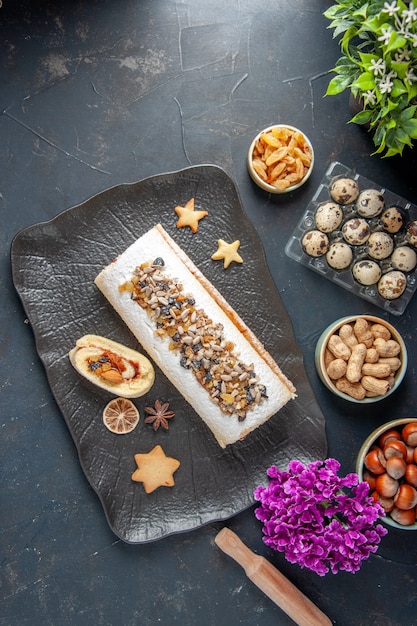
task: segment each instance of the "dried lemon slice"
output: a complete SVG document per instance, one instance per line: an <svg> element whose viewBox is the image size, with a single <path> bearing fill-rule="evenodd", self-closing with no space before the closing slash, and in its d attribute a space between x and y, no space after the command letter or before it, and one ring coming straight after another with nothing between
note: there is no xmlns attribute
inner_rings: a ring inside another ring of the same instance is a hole
<svg viewBox="0 0 417 626"><path fill-rule="evenodd" d="M118 434L126 434L130 432L135 428L139 421L139 413L136 407L131 400L121 397L117 397L109 402L103 410L103 421L106 427L112 432Z"/></svg>

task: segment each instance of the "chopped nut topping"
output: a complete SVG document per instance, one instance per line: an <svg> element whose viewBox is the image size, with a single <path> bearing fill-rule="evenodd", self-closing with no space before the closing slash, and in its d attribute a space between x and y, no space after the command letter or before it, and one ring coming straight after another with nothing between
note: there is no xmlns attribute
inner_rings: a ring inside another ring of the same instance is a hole
<svg viewBox="0 0 417 626"><path fill-rule="evenodd" d="M244 364L238 357L233 343L224 337L222 324L213 322L202 309L198 307L193 296L185 293L181 284L166 275L163 260L159 258L152 262L144 263L137 267L130 283L120 286L120 290L131 292L133 298L148 314L155 324L155 334L169 339L169 349L178 354L181 366L192 371L198 381L207 391L212 401L216 403L226 415L237 414L239 421L243 421L250 410L267 398L266 388L259 380L255 373L253 364Z"/></svg>

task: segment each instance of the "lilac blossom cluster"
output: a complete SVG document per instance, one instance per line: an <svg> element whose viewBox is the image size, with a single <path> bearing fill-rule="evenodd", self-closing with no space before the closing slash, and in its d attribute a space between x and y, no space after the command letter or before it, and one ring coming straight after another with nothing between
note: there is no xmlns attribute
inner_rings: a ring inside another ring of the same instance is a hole
<svg viewBox="0 0 417 626"><path fill-rule="evenodd" d="M352 473L343 478L337 475L341 464L335 459L313 462L306 466L295 460L289 462L288 471L282 471L273 466L266 471L270 479L268 487L258 486L254 493L255 498L262 505L254 511L256 516L263 524L264 542L270 547L285 554L287 560L309 569L322 576L330 571L334 574L341 570L353 573L359 570L363 561L377 550L381 539L388 531L377 522L378 517L385 515L382 507L370 497L368 483L359 481L358 475Z"/></svg>

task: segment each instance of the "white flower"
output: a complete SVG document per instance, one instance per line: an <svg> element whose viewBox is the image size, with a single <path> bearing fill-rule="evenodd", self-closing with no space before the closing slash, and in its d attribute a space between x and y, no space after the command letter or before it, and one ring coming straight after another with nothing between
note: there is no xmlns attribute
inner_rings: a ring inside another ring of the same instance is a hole
<svg viewBox="0 0 417 626"><path fill-rule="evenodd" d="M375 90L369 90L363 94L364 105L367 106L368 104L373 105L376 103L376 97Z"/></svg>
<svg viewBox="0 0 417 626"><path fill-rule="evenodd" d="M393 31L392 27L389 26L388 28L382 28L382 34L379 38L378 36L378 41L381 41L382 43L387 45L389 42L391 35Z"/></svg>
<svg viewBox="0 0 417 626"><path fill-rule="evenodd" d="M378 88L381 94L390 93L393 87L393 81L392 81L390 76L386 74L378 83Z"/></svg>
<svg viewBox="0 0 417 626"><path fill-rule="evenodd" d="M413 68L409 68L407 71L404 79L405 81L406 82L411 85L412 83L417 81L417 77L414 73L414 72Z"/></svg>
<svg viewBox="0 0 417 626"><path fill-rule="evenodd" d="M416 19L417 21L417 10L414 6L413 2L410 2L408 10L404 10L401 15L401 16L403 20L404 24L412 24Z"/></svg>
<svg viewBox="0 0 417 626"><path fill-rule="evenodd" d="M376 77L378 75L384 76L386 69L386 65L384 60L382 59L377 59L379 60L372 59L370 65L370 69Z"/></svg>
<svg viewBox="0 0 417 626"><path fill-rule="evenodd" d="M387 13L391 17L395 15L395 13L399 11L400 7L397 5L396 0L394 0L390 5L389 1L384 3L384 7L382 10L383 13Z"/></svg>
<svg viewBox="0 0 417 626"><path fill-rule="evenodd" d="M394 58L397 63L405 62L406 61L410 61L410 55L408 50L406 49L400 49L395 53Z"/></svg>

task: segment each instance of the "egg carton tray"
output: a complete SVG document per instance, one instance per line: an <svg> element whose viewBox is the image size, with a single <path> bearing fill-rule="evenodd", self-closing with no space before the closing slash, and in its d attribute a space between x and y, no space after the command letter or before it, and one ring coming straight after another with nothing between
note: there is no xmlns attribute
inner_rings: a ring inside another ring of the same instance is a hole
<svg viewBox="0 0 417 626"><path fill-rule="evenodd" d="M378 293L377 284L365 286L357 282L352 274L352 268L355 262L365 259L370 259L366 244L358 246L351 246L353 257L351 264L344 270L336 270L329 266L326 260L326 255L315 257L310 256L304 251L301 243L304 236L307 232L316 229L315 222L315 214L318 206L324 202L331 201L329 190L330 185L335 177L345 177L355 179L361 192L367 189L376 189L383 194L386 208L393 206L400 208L403 212L405 217L405 225L409 222L417 219L417 206L374 182L364 177L342 163L335 161L330 164L323 178L285 247L285 252L288 257L311 269L330 281L391 314L399 316L403 314L417 287L417 267L409 272L404 272L407 284L405 290L399 298L392 300L385 299ZM344 223L351 218L360 217L356 212L355 203L345 205L339 205L343 212L343 219L339 228L331 233L327 233L329 240L329 245L337 241L344 241L341 230ZM394 248L407 244L405 226L397 234L391 235L394 241ZM367 220L372 232L383 231L382 224L378 216ZM393 269L389 258L378 262L383 275Z"/></svg>

